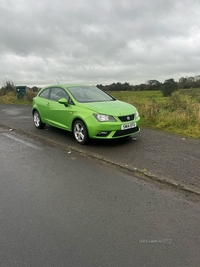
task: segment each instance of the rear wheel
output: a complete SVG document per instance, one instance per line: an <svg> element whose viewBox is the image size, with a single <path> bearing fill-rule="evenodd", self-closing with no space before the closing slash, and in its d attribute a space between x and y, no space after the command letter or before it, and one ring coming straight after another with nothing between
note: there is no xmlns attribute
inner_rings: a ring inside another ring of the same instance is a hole
<svg viewBox="0 0 200 267"><path fill-rule="evenodd" d="M80 144L85 144L88 138L88 134L87 129L85 125L81 120L78 120L74 122L73 127L73 132L75 140Z"/></svg>
<svg viewBox="0 0 200 267"><path fill-rule="evenodd" d="M43 129L45 127L45 123L42 122L39 114L37 110L35 110L33 114L33 120L35 127L37 127L39 129Z"/></svg>

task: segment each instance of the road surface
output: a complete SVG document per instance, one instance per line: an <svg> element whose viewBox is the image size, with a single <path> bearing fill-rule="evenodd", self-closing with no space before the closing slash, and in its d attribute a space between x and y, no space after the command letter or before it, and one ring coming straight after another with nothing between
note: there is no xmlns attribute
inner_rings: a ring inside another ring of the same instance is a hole
<svg viewBox="0 0 200 267"><path fill-rule="evenodd" d="M35 136L38 138L43 138L66 147L81 151L86 154L91 154L98 157L115 163L129 169L136 169L156 177L171 183L180 184L182 188L188 188L192 191L197 191L200 195L200 140L187 138L167 133L160 131L142 128L141 132L135 136L132 140L123 140L119 139L106 141L97 141L93 140L86 146L80 146L75 142L71 133L51 127L46 127L45 130L39 130L33 125L31 111L31 106L15 105L6 105L0 104L0 125L5 125L16 130L20 130L25 134Z"/></svg>
<svg viewBox="0 0 200 267"><path fill-rule="evenodd" d="M1 238L0 249L0 267L20 267L24 266L43 267L58 267L62 266L73 267L92 267L96 266L109 267L139 266L144 267L192 267L200 267L200 210L199 201L192 201L182 194L163 186L139 179L120 170L114 166L80 154L70 150L49 146L41 141L37 141L0 127L0 234Z"/></svg>

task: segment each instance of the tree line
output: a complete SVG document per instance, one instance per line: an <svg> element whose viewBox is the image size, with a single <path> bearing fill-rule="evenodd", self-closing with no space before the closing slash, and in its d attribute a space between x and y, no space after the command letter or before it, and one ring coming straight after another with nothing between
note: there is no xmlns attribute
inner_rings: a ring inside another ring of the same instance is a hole
<svg viewBox="0 0 200 267"><path fill-rule="evenodd" d="M128 84L127 82L123 84L124 83L117 82L119 83L114 83L110 85L106 85L104 86L100 84L101 85L97 85L97 87L105 91L136 91L155 90L161 90L163 94L163 96L167 96L171 95L174 91L178 90L178 86L174 79L169 79L164 82L165 83L160 83L159 81L155 80L149 80L146 84L134 85L136 86Z"/></svg>
<svg viewBox="0 0 200 267"><path fill-rule="evenodd" d="M103 90L108 91L134 91L157 90L161 90L164 96L169 96L174 91L181 89L196 88L200 88L200 75L197 75L193 77L181 77L178 82L175 82L173 78L169 79L166 80L162 83L157 80L153 79L139 85L130 85L130 84L126 82L124 83L120 83L120 82L107 85L98 84L97 87Z"/></svg>
<svg viewBox="0 0 200 267"><path fill-rule="evenodd" d="M200 75L197 75L193 77L181 77L178 82L175 82L173 78L169 79L166 80L162 83L157 80L154 79L146 81L146 83L143 83L139 85L132 85L126 82L125 83L121 83L119 82L108 85L97 84L97 87L105 91L134 91L157 90L161 90L163 94L163 96L169 96L175 91L179 89L198 88L200 88ZM0 95L2 95L9 91L13 91L17 88L16 87L14 83L11 79L5 79L2 87L0 91ZM39 88L35 86L31 88L28 88L32 90L32 91L36 92L40 89Z"/></svg>

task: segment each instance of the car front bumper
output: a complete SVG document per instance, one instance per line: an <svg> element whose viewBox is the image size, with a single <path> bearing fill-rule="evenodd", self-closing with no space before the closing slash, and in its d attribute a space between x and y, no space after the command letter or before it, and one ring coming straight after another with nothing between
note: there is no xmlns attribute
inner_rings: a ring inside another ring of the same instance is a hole
<svg viewBox="0 0 200 267"><path fill-rule="evenodd" d="M140 117L139 117L135 119L135 120L127 122L123 122L123 123L118 121L114 122L98 122L96 119L91 121L88 123L87 124L88 133L90 138L105 139L110 139L119 138L123 137L130 136L139 132L140 130L139 126L140 122ZM123 130L122 127L123 129L122 125L129 126L133 127L131 128L127 128Z"/></svg>

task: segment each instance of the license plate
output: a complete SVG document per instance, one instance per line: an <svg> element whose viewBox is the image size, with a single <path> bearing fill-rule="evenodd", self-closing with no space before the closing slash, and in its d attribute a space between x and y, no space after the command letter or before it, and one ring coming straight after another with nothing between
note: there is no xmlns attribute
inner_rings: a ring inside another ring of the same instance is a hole
<svg viewBox="0 0 200 267"><path fill-rule="evenodd" d="M125 129L135 128L137 126L136 123L130 123L132 124L127 124L121 125L121 130L127 130Z"/></svg>

